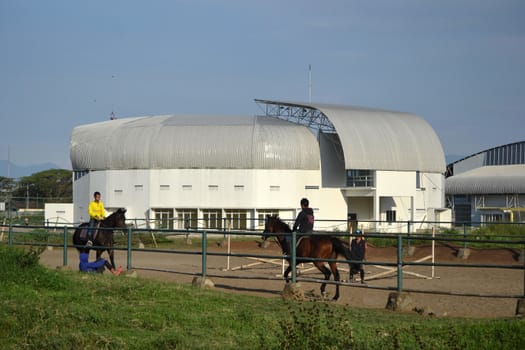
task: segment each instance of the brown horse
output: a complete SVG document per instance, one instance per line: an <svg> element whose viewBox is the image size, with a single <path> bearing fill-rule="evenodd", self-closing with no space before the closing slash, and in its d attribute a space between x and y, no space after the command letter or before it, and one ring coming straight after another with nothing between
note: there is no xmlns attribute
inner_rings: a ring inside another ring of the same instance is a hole
<svg viewBox="0 0 525 350"><path fill-rule="evenodd" d="M126 209L119 208L119 209L100 222L99 229L94 233L93 242L94 248L96 251L96 259L98 260L101 256L103 252L107 250L113 268L115 268L113 245L114 245L114 229L122 228L126 228L125 217ZM87 237L88 223L82 223L75 231L73 238L73 243L79 252L83 251L88 252L90 248L84 246L86 245ZM96 247L102 247L99 249Z"/></svg>
<svg viewBox="0 0 525 350"><path fill-rule="evenodd" d="M296 264L307 262L312 262L324 275L325 282L330 279L332 273L336 282L340 281L340 276L335 261L328 261L329 269L324 265L326 261L322 261L322 259L336 259L339 255L344 256L347 260L351 260L350 251L339 238L323 235L306 235L299 239L296 249ZM292 231L289 225L280 220L279 216L267 216L263 238L265 241L268 237L275 236L284 254L289 256L287 260L289 264L288 268L284 271L284 278L288 284L289 280L288 275L292 269L291 252L290 244L286 242L285 236L291 235ZM339 284L336 284L336 292L333 300L339 299ZM320 290L322 295L325 295L326 283L322 283ZM310 258L321 259L313 261L300 258Z"/></svg>

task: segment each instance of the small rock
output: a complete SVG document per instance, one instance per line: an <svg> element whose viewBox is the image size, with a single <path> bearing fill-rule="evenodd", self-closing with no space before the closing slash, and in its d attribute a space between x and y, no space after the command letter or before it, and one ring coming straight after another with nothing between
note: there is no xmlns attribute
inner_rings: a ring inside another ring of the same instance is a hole
<svg viewBox="0 0 525 350"><path fill-rule="evenodd" d="M192 281L192 286L196 287L205 288L214 288L214 284L212 280L207 278L204 278L204 279L200 276L196 277L194 277Z"/></svg>
<svg viewBox="0 0 525 350"><path fill-rule="evenodd" d="M293 300L297 300L301 301L306 299L305 298L304 292L300 283L286 283L281 295L284 299Z"/></svg>
<svg viewBox="0 0 525 350"><path fill-rule="evenodd" d="M137 278L138 276L137 271L135 270L131 270L129 271L125 271L123 274L127 277L133 278Z"/></svg>

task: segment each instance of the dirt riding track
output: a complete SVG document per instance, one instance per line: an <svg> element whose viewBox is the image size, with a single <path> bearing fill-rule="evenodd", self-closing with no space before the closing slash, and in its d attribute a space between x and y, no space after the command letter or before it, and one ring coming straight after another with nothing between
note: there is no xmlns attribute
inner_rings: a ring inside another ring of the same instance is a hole
<svg viewBox="0 0 525 350"><path fill-rule="evenodd" d="M517 298L504 296L522 296L524 292L524 271L519 269L435 267L434 278L423 278L432 276L432 268L428 266L405 266L403 282L403 288L409 290L438 291L451 293L455 295L414 292L409 292L413 306L425 310L425 314L431 313L441 317L472 317L476 318L497 317L514 317L516 312ZM226 256L207 255L207 277L213 281L216 289L220 291L255 295L273 298L279 298L285 282L280 276L282 272L282 265L280 259L270 263L242 257L230 257L229 264ZM195 276L200 276L202 259L200 255L192 254L179 254L132 251L132 268L142 278L149 278L190 284ZM397 287L397 277L395 272L387 273L388 267L380 267L373 265L367 265L365 278L367 282L364 286L358 283L341 285L341 296L337 304L370 308L385 309L388 296L393 290L378 290L371 287ZM456 257L456 248L440 245L435 249L435 262L440 263L524 265L518 261L518 252L508 249L471 250L470 258L464 260ZM274 243L264 249L254 242L231 242L231 252L239 254L270 255L279 255L280 251ZM396 262L396 248L379 248L369 247L367 262ZM63 253L61 249L56 249L44 251L40 261L46 266L53 268L62 265ZM299 277L321 279L322 276L318 270L299 265ZM418 247L414 255L404 261L415 261L431 255L431 247ZM305 294L319 294L319 283L300 281ZM70 249L68 253L68 266L72 269L78 269L78 255L75 249ZM125 267L127 259L126 251L116 251L116 263ZM348 280L347 264L341 263L339 267L342 280ZM208 253L227 253L227 247L218 247L209 248ZM327 285L327 291L331 297L334 293L335 285ZM196 252L201 251L195 244L189 249ZM93 251L90 258L94 259Z"/></svg>

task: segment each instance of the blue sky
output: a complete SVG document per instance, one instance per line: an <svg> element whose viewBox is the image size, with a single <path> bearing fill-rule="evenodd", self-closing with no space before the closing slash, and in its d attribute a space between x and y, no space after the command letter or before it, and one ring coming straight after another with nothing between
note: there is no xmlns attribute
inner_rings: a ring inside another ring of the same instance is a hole
<svg viewBox="0 0 525 350"><path fill-rule="evenodd" d="M19 165L51 162L69 169L69 139L74 126L106 120L113 110L118 117L168 114L243 115L261 114L254 98L308 102L308 64L312 65L312 102L372 107L415 113L429 122L436 131L447 155L467 155L492 147L525 139L525 0L454 0L280 1L200 0L146 1L0 0L0 159L8 159Z"/></svg>

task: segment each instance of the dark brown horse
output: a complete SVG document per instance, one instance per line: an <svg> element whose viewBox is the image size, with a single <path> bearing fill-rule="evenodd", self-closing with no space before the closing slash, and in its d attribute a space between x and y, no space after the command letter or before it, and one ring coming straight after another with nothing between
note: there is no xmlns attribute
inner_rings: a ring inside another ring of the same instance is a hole
<svg viewBox="0 0 525 350"><path fill-rule="evenodd" d="M94 233L93 242L94 249L96 250L96 259L98 260L104 251L107 251L113 268L116 268L113 249L114 241L114 229L122 228L126 228L125 217L126 209L119 208L119 209L100 222L99 229ZM87 237L88 223L82 223L75 231L73 238L73 243L79 252L85 251L88 252L90 248L84 246L86 245ZM97 247L103 247L98 249Z"/></svg>
<svg viewBox="0 0 525 350"><path fill-rule="evenodd" d="M326 267L325 263L322 259L335 259L340 255L344 257L348 260L351 260L350 250L346 247L340 239L325 235L308 235L298 239L298 243L296 249L296 264L307 262L312 262L323 274L326 281L330 279L332 273L336 282L340 281L340 277L335 260L327 262L331 269ZM291 250L290 244L285 241L286 235L291 235L292 231L289 226L278 218L275 214L274 216L267 216L263 238L265 241L268 237L275 236L284 254L291 256ZM292 262L290 256L287 260L289 264L288 268L284 271L284 278L289 282L288 275L292 269ZM336 292L333 300L339 299L339 284L336 284ZM322 283L320 290L323 296L325 293L326 283ZM313 261L300 258L310 258L321 259Z"/></svg>

